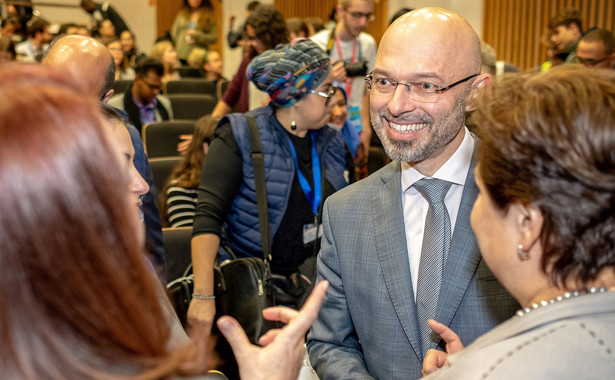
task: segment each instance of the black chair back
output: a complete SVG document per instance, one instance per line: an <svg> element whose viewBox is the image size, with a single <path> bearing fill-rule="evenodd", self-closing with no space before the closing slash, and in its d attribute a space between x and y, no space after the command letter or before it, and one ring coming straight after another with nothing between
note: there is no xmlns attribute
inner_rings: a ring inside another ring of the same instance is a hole
<svg viewBox="0 0 615 380"><path fill-rule="evenodd" d="M203 116L211 114L216 105L217 101L215 97L211 95L195 94L170 94L166 96L170 99L172 106L174 119L178 119L197 120Z"/></svg>
<svg viewBox="0 0 615 380"><path fill-rule="evenodd" d="M371 146L369 150L368 160L367 163L367 167L368 175L375 172L390 162L389 158L385 152L383 148Z"/></svg>
<svg viewBox="0 0 615 380"><path fill-rule="evenodd" d="M181 78L202 78L202 74L199 70L189 66L182 66L178 68L177 69L177 70Z"/></svg>
<svg viewBox="0 0 615 380"><path fill-rule="evenodd" d="M126 91L133 82L132 78L129 80L116 80L112 88L114 90L114 94L118 94L125 93Z"/></svg>
<svg viewBox="0 0 615 380"><path fill-rule="evenodd" d="M155 158L175 156L179 156L177 149L177 145L180 141L180 135L189 135L193 134L195 121L193 120L176 120L172 121L155 122L144 125L142 131L142 138L146 154L150 159Z"/></svg>
<svg viewBox="0 0 615 380"><path fill-rule="evenodd" d="M216 97L217 87L216 83L208 81L204 79L194 79L187 79L173 80L166 83L166 94L205 94L210 95Z"/></svg>
<svg viewBox="0 0 615 380"><path fill-rule="evenodd" d="M167 181L171 174L173 170L182 159L182 157L164 157L162 158L153 158L149 159L149 161L152 171L154 179L154 183L157 191L157 194L161 194Z"/></svg>

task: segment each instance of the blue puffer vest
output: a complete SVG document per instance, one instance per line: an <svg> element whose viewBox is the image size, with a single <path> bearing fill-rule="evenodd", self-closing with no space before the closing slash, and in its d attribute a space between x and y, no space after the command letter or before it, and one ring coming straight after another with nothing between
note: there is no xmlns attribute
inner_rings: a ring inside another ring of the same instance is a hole
<svg viewBox="0 0 615 380"><path fill-rule="evenodd" d="M226 235L235 253L239 256L253 256L262 257L261 238L259 223L254 174L251 156L251 149L248 125L244 114L232 114L225 117L218 125L223 125L230 122L234 136L240 151L242 159L243 181L238 194L234 200L226 223ZM286 212L295 171L295 167L285 130L278 122L271 107L265 106L247 113L256 119L264 158L265 172L271 241L277 231ZM326 125L323 129L313 131L318 155L325 170L325 177L336 191L347 185L344 173L346 169L345 151L343 138L340 132Z"/></svg>

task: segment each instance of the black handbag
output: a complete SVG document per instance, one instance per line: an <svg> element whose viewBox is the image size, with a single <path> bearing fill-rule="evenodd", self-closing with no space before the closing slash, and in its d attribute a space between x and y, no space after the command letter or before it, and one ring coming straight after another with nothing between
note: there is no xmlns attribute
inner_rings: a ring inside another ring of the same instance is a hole
<svg viewBox="0 0 615 380"><path fill-rule="evenodd" d="M192 297L194 285L194 281L192 271L192 264L190 263L182 276L167 284L167 295L184 329L188 327L187 318L187 313Z"/></svg>
<svg viewBox="0 0 615 380"><path fill-rule="evenodd" d="M236 257L228 245L222 247L232 258L221 263L217 257L214 267L214 276L217 316L228 315L236 319L241 325L252 343L257 344L260 337L269 330L277 327L276 323L264 319L262 312L265 308L274 306L274 296L270 269L271 253L269 234L268 210L263 153L261 149L258 127L254 118L250 116L246 116L250 134L251 154L254 171L261 238L264 259L252 257Z"/></svg>

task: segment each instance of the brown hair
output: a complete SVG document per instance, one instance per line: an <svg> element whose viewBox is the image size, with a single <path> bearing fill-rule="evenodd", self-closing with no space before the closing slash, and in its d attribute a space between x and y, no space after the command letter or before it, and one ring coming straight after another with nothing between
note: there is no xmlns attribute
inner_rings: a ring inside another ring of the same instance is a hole
<svg viewBox="0 0 615 380"><path fill-rule="evenodd" d="M283 15L272 5L259 5L250 15L246 20L245 24L250 26L254 29L256 36L263 44L267 50L274 48L280 44L284 44L289 42L289 34L286 22Z"/></svg>
<svg viewBox="0 0 615 380"><path fill-rule="evenodd" d="M615 268L615 154L615 73L611 70L588 69L565 64L546 73L533 76L528 74L504 76L488 89L486 96L479 100L476 119L481 127L482 135L479 151L480 175L490 196L498 207L505 211L513 202L539 207L544 219L541 235L543 271L549 275L553 284L564 284L568 280L574 280L582 288L604 268Z"/></svg>
<svg viewBox="0 0 615 380"><path fill-rule="evenodd" d="M548 27L552 30L559 26L563 26L567 28L571 24L576 24L581 34L583 30L582 27L582 23L581 16L579 11L574 9L563 9L549 20Z"/></svg>
<svg viewBox="0 0 615 380"><path fill-rule="evenodd" d="M205 157L203 150L203 142L210 143L213 138L215 129L220 119L221 118L208 115L201 118L196 122L191 141L186 154L181 162L179 162L172 172L168 179L163 191L161 192L159 206L161 213L164 217L164 222L168 221L168 208L166 202L168 197L167 190L172 186L177 186L191 189L195 189L200 185L201 171Z"/></svg>
<svg viewBox="0 0 615 380"><path fill-rule="evenodd" d="M116 154L107 137L105 122L98 109L98 103L65 77L47 66L21 63L0 66L0 95L4 100L0 106L0 191L0 262L5 273L0 279L0 358L4 378L108 378L137 375L141 378L162 378L179 366L180 350L169 354L166 350L169 328L156 296L154 278L135 233L140 226L135 218L126 217L133 205L127 196L128 180L112 155Z"/></svg>
<svg viewBox="0 0 615 380"><path fill-rule="evenodd" d="M605 47L605 52L607 55L615 52L615 35L611 31L604 29L595 29L590 31L581 38L582 41L589 42L602 42Z"/></svg>
<svg viewBox="0 0 615 380"><path fill-rule="evenodd" d="M210 0L202 0L201 5L195 9L199 14L196 27L199 29L208 30L213 26L214 20L213 6ZM182 8L180 11L186 19L190 19L190 12L192 9L189 4L187 0L183 0Z"/></svg>

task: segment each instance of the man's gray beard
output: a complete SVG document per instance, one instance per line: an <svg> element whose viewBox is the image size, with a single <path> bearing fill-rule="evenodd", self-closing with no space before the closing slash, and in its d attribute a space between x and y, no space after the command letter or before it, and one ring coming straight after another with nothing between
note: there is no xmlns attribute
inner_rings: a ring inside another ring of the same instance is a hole
<svg viewBox="0 0 615 380"><path fill-rule="evenodd" d="M370 116L372 125L381 142L386 153L392 160L403 162L419 162L428 158L438 150L450 142L457 134L460 128L464 126L465 118L465 103L460 96L456 101L454 107L448 114L443 117L438 125L433 125L433 119L421 121L430 124L425 128L438 128L435 135L426 143L419 145L419 141L392 141L387 134L384 122L374 111L370 109ZM381 116L386 116L390 119L390 115L386 109Z"/></svg>

